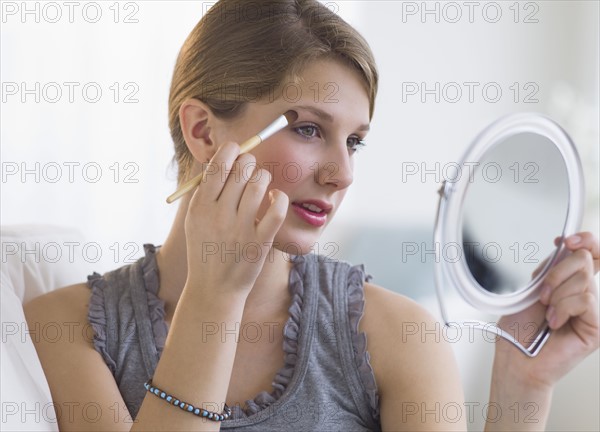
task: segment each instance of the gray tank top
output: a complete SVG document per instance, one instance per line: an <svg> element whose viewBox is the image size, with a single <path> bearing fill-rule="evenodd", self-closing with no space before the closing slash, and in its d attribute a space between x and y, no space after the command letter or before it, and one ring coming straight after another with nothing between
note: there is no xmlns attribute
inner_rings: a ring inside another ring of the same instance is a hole
<svg viewBox="0 0 600 432"><path fill-rule="evenodd" d="M274 377L272 393L262 391L252 400L247 400L244 407L234 406L232 418L221 422L221 430L234 429L241 431L345 431L381 430L379 415L379 401L376 383L366 347L366 334L358 332L358 323L364 311L363 282L372 278L365 273L363 265L352 266L348 263L313 254L292 256L293 262L289 283L292 300L289 310L289 317L283 329L285 364ZM159 283L155 254L157 247L145 243L145 256L134 263L101 275L95 273L87 278L92 292L88 314L89 321L94 330L94 345L113 374L132 418L136 417L146 393L143 384L153 375L165 343L168 327L164 320L164 302L158 297Z"/></svg>

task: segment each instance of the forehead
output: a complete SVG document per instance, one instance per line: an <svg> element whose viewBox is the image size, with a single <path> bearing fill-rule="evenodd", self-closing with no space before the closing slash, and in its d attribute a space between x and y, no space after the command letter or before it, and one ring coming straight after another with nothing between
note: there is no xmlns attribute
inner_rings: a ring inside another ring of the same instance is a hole
<svg viewBox="0 0 600 432"><path fill-rule="evenodd" d="M310 63L304 68L297 81L290 81L283 84L281 90L281 102L287 104L291 107L295 106L314 106L320 110L328 113L337 120L344 119L362 125L369 124L369 98L364 80L358 71L339 60L331 59L320 59Z"/></svg>

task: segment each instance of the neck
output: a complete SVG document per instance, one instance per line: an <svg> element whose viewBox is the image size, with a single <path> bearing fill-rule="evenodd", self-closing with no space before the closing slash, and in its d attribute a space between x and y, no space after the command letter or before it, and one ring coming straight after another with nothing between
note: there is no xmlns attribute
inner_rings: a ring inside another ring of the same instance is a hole
<svg viewBox="0 0 600 432"><path fill-rule="evenodd" d="M191 194L187 194L181 200L171 231L156 254L157 263L159 271L159 296L165 303L165 320L170 323L178 301L185 286L187 275L187 252L184 225ZM291 299L288 288L289 280L289 275L292 265L289 255L272 247L267 256L262 269L254 285L247 298L244 313L244 320L251 316L279 313L286 313Z"/></svg>

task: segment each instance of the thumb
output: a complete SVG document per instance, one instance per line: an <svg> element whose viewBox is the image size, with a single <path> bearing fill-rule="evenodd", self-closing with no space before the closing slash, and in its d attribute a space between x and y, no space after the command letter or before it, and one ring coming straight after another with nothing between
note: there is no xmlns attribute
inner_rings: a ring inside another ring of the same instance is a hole
<svg viewBox="0 0 600 432"><path fill-rule="evenodd" d="M289 197L284 192L277 189L273 189L269 191L269 197L270 205L262 219L257 226L257 230L261 238L265 239L265 241L271 241L283 223L287 214L289 203Z"/></svg>

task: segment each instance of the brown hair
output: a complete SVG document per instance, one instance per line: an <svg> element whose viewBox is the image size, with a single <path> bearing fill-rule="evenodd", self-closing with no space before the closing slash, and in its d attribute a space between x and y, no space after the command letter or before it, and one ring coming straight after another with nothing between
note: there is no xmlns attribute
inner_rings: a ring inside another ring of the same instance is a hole
<svg viewBox="0 0 600 432"><path fill-rule="evenodd" d="M378 74L373 55L368 44L358 32L327 7L315 0L274 0L260 1L234 0L220 0L202 18L185 41L178 56L172 80L169 99L169 125L175 148L174 160L178 166L178 185L186 180L194 160L185 143L181 129L178 112L181 105L187 98L196 98L207 104L219 118L233 118L240 113L247 102L258 100L279 90L287 80L297 81L304 67L310 62L319 58L331 57L343 60L351 67L356 68L363 77L370 103L370 118L372 118L378 83Z"/></svg>

